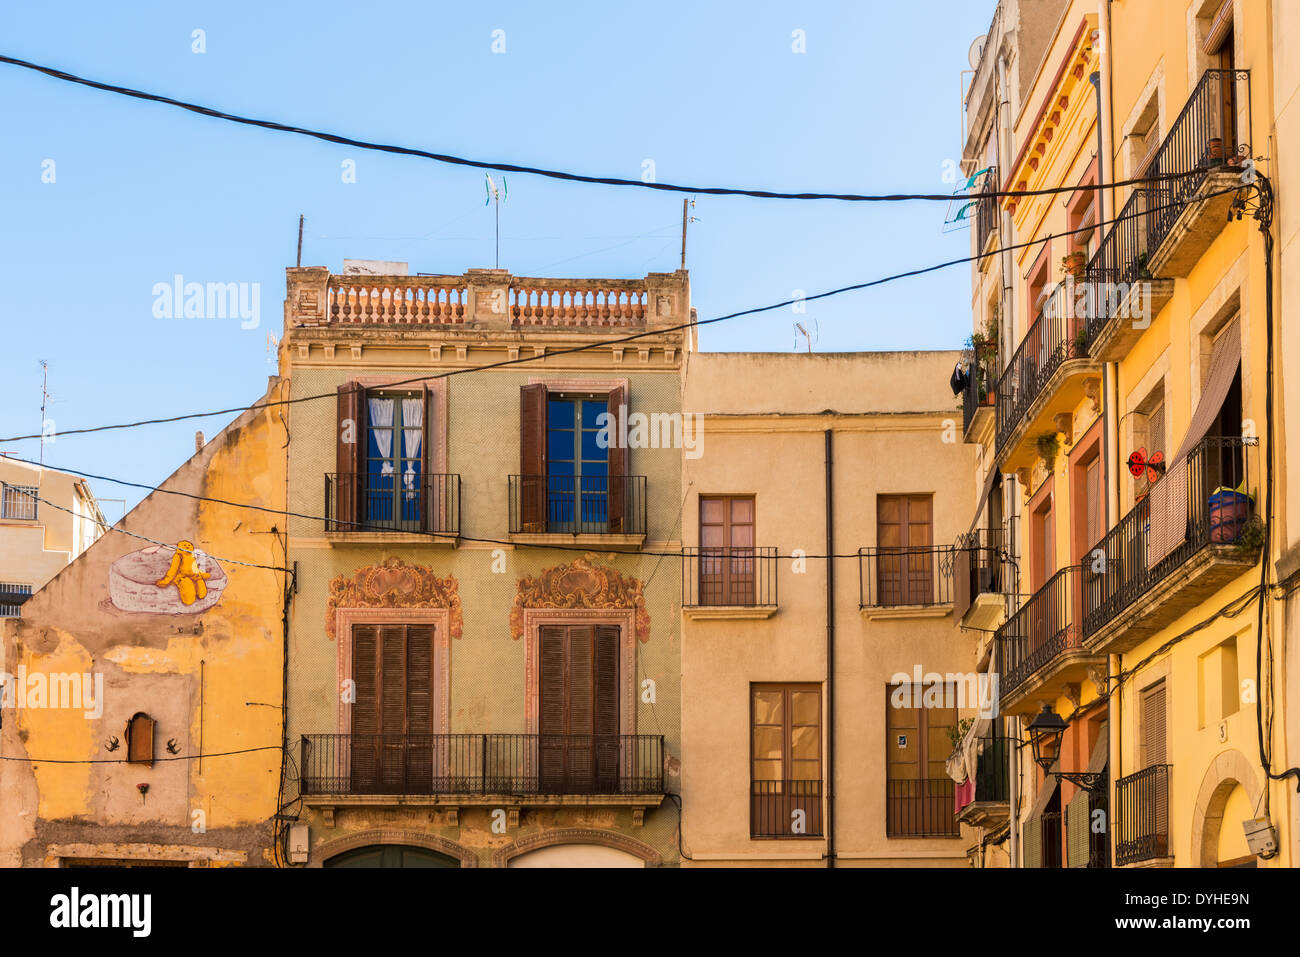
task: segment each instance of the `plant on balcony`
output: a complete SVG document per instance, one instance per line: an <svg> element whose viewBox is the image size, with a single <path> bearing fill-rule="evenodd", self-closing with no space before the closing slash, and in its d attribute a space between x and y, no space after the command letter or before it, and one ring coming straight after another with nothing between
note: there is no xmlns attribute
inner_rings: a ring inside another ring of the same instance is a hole
<svg viewBox="0 0 1300 957"><path fill-rule="evenodd" d="M1086 253L1081 250L1076 250L1065 255L1061 260L1062 268L1065 274L1077 280L1083 279L1086 270L1087 260Z"/></svg>
<svg viewBox="0 0 1300 957"><path fill-rule="evenodd" d="M1238 555L1247 556L1257 551L1262 547L1264 538L1264 523L1258 515L1253 515L1241 528L1235 544L1235 551Z"/></svg>
<svg viewBox="0 0 1300 957"><path fill-rule="evenodd" d="M959 719L957 726L948 726L946 730L950 740L951 744L954 749L959 745L974 722L974 718L970 717Z"/></svg>
<svg viewBox="0 0 1300 957"><path fill-rule="evenodd" d="M1137 275L1139 279L1148 280L1154 278L1149 267L1149 254L1145 249L1137 255L1135 261L1137 268Z"/></svg>
<svg viewBox="0 0 1300 957"><path fill-rule="evenodd" d="M1045 466L1046 470L1050 472L1054 469L1054 464L1060 449L1060 441L1058 433L1052 432L1040 435L1036 441L1036 449Z"/></svg>
<svg viewBox="0 0 1300 957"><path fill-rule="evenodd" d="M1087 332L1086 328L1081 328L1077 331L1073 341L1073 356L1077 358L1086 357L1087 353Z"/></svg>

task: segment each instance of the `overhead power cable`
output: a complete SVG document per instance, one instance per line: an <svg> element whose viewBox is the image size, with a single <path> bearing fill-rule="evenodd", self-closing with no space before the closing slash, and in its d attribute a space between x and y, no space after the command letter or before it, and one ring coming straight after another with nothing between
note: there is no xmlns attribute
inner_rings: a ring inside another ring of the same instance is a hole
<svg viewBox="0 0 1300 957"><path fill-rule="evenodd" d="M717 323L862 290L999 255L1003 253L1033 247L1060 237L1083 233L1176 206L1181 203L1168 203L1129 213L1113 219L966 256L798 298L793 298L720 316L663 327L572 347L464 368L387 383L386 389L565 356L683 330ZM53 433L35 433L0 438L0 443L103 432L231 414L325 399L337 399L337 392L327 392L236 407L85 428L61 430ZM1201 200L1237 192L1237 186L1205 194Z"/></svg>
<svg viewBox="0 0 1300 957"><path fill-rule="evenodd" d="M651 182L633 179L589 175L504 162L480 160L411 147L360 140L338 134L240 115L162 95L86 78L44 65L0 54L0 62L40 73L56 79L127 97L164 104L228 122L303 136L360 149L412 156L452 165L538 176L559 180L590 184L638 188L679 193L744 196L763 199L848 201L853 202L952 201L955 194L871 194L812 192L785 192L761 189L699 186ZM995 191L961 194L960 198L970 200L993 197L1049 195L1150 183L1192 175L1180 173L1108 183L1018 191Z"/></svg>

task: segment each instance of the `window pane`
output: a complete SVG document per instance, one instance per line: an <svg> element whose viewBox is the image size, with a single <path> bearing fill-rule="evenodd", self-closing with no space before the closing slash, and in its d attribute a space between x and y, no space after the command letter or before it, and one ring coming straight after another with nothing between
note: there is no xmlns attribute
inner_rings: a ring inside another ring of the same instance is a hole
<svg viewBox="0 0 1300 957"><path fill-rule="evenodd" d="M753 730L753 753L756 760L772 759L779 760L783 755L782 730L780 726L766 725L758 725Z"/></svg>
<svg viewBox="0 0 1300 957"><path fill-rule="evenodd" d="M740 523L751 524L754 518L753 511L753 500L746 498L738 498L732 500L732 523Z"/></svg>
<svg viewBox="0 0 1300 957"><path fill-rule="evenodd" d="M781 724L783 720L783 693L777 689L776 691L755 691L753 712L755 724Z"/></svg>
<svg viewBox="0 0 1300 957"><path fill-rule="evenodd" d="M607 411L607 402L602 400L585 400L582 404L582 425L584 429L600 429L600 424L598 419L601 414Z"/></svg>
<svg viewBox="0 0 1300 957"><path fill-rule="evenodd" d="M548 423L550 429L574 429L574 412L572 400L557 398L550 398L548 404Z"/></svg>
<svg viewBox="0 0 1300 957"><path fill-rule="evenodd" d="M817 761L820 757L820 745L818 728L814 726L800 726L791 729L791 755L794 760L806 760Z"/></svg>
<svg viewBox="0 0 1300 957"><path fill-rule="evenodd" d="M582 434L582 456L585 461L598 462L606 462L608 455L608 448L602 448L598 443L597 439L608 440L611 436L602 436L602 432L585 430Z"/></svg>
<svg viewBox="0 0 1300 957"><path fill-rule="evenodd" d="M720 525L723 521L725 516L724 509L725 500L715 499L701 499L701 522L714 525Z"/></svg>
<svg viewBox="0 0 1300 957"><path fill-rule="evenodd" d="M575 440L573 431L564 431L551 428L549 432L547 456L550 461L572 461L574 457Z"/></svg>
<svg viewBox="0 0 1300 957"><path fill-rule="evenodd" d="M755 780L781 780L781 762L778 760L755 760L753 763L753 776Z"/></svg>
<svg viewBox="0 0 1300 957"><path fill-rule="evenodd" d="M820 693L815 691L795 691L791 693L792 713L792 723L796 725L818 725L820 717L819 712Z"/></svg>

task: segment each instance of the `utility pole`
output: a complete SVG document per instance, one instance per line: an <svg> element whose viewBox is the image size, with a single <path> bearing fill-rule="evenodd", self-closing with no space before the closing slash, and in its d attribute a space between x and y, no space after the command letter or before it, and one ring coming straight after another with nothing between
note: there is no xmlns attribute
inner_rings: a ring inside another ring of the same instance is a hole
<svg viewBox="0 0 1300 957"><path fill-rule="evenodd" d="M682 229L680 269L685 269L686 241L687 237L688 207L689 200L684 197L683 202Z"/></svg>
<svg viewBox="0 0 1300 957"><path fill-rule="evenodd" d="M304 215L300 214L298 229L297 256L296 263L297 267L301 268L301 261L304 219Z"/></svg>
<svg viewBox="0 0 1300 957"><path fill-rule="evenodd" d="M43 371L41 412L40 445L38 460L42 468L43 466L43 455L45 440L46 407L49 394L47 389L48 379L48 364L46 360L39 360Z"/></svg>

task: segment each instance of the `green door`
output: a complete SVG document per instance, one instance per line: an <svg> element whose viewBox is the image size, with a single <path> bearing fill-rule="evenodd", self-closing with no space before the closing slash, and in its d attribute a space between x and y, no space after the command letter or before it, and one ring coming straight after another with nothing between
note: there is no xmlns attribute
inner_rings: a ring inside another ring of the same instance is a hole
<svg viewBox="0 0 1300 957"><path fill-rule="evenodd" d="M372 868L455 868L460 866L456 859L424 848L400 845L373 845L352 850L326 860L322 866L327 867Z"/></svg>

